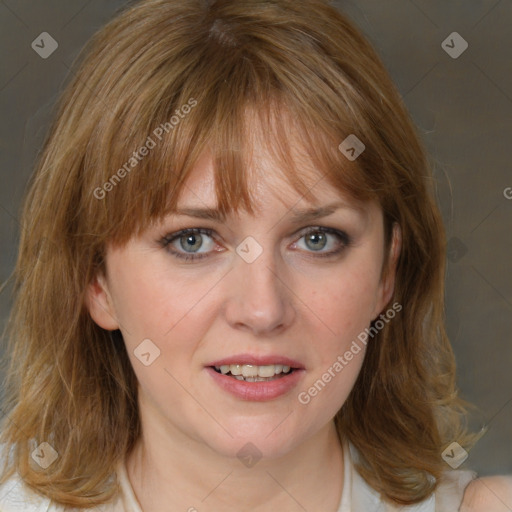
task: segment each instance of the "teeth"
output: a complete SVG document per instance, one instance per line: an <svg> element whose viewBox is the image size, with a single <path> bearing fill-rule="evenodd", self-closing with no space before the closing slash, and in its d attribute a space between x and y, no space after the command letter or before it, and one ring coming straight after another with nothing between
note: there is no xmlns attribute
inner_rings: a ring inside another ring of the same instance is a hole
<svg viewBox="0 0 512 512"><path fill-rule="evenodd" d="M249 365L243 365L242 368L242 373L243 377L254 377L258 376L258 372L259 368L257 366Z"/></svg>
<svg viewBox="0 0 512 512"><path fill-rule="evenodd" d="M242 374L242 365L236 364L234 365L227 365L232 375L237 376L241 376Z"/></svg>
<svg viewBox="0 0 512 512"><path fill-rule="evenodd" d="M227 365L215 366L215 369L224 374L232 373L230 374L234 376L239 380L245 380L252 381L251 378L263 377L266 378L273 377L281 373L290 373L290 366L282 365L278 364L274 365L263 365L265 366L249 365L233 364L231 365Z"/></svg>
<svg viewBox="0 0 512 512"><path fill-rule="evenodd" d="M257 373L255 374L261 377L272 377L277 374L275 365L267 365L265 366L255 367Z"/></svg>

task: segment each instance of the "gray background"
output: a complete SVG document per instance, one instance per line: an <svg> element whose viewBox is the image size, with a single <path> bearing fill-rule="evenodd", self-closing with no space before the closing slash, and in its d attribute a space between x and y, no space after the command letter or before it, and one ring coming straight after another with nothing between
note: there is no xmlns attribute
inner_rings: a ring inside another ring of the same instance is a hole
<svg viewBox="0 0 512 512"><path fill-rule="evenodd" d="M482 412L475 425L488 425L488 431L474 448L464 466L483 474L512 473L512 270L512 198L511 166L512 122L512 0L363 0L357 2L339 1L334 4L353 19L373 43L395 81L435 163L435 176L438 181L438 197L448 233L447 310L447 327L456 355L461 396L478 405ZM1 121L0 214L0 282L4 282L12 272L17 250L19 209L27 182L50 119L52 107L76 55L86 40L126 2L121 0L1 0L0 5L1 46L0 103ZM42 32L48 32L58 43L58 48L48 59L42 59L30 45ZM451 32L458 32L468 43L468 49L457 58L452 58L441 46ZM0 329L5 324L10 308L10 290L8 286L0 295Z"/></svg>

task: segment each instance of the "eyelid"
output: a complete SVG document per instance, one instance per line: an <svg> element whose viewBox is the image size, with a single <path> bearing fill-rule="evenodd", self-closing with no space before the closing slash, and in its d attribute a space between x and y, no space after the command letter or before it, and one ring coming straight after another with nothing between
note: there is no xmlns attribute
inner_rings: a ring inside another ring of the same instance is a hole
<svg viewBox="0 0 512 512"><path fill-rule="evenodd" d="M213 238L214 229L210 228L194 227L186 228L169 233L164 236L161 240L169 243L180 237L190 233L193 234L205 234Z"/></svg>
<svg viewBox="0 0 512 512"><path fill-rule="evenodd" d="M307 251L308 255L316 257L333 257L338 255L352 245L353 241L352 237L346 231L326 226L309 226L302 229L297 232L298 237L294 244L301 240L305 236L310 233L326 233L332 235L340 240L341 248L335 250L324 252L319 252L315 254L315 251Z"/></svg>
<svg viewBox="0 0 512 512"><path fill-rule="evenodd" d="M300 229L292 235L295 244L308 234L320 232L329 234L337 237L340 241L341 248L337 249L333 251L325 252L305 251L309 256L318 257L334 257L338 255L346 249L352 244L352 237L342 230L332 227L316 225L311 225ZM174 256L179 259L186 260L200 260L209 257L213 251L202 253L190 253L167 249L174 241L188 234L204 234L210 237L218 243L216 239L217 234L214 229L210 228L196 227L182 229L168 234L162 237L159 241L160 245L165 248Z"/></svg>

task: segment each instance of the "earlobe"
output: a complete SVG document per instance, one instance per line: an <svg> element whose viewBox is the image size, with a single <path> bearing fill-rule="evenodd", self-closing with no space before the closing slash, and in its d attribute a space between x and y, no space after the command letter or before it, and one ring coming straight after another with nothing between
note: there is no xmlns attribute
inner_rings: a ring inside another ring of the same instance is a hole
<svg viewBox="0 0 512 512"><path fill-rule="evenodd" d="M97 275L89 285L88 285L86 293L86 306L91 316L95 323L104 329L109 330L114 330L119 329L119 324L116 318L112 302L106 281L103 275Z"/></svg>
<svg viewBox="0 0 512 512"><path fill-rule="evenodd" d="M393 231L392 242L390 252L390 256L388 272L385 285L386 289L386 304L391 298L393 294L396 277L396 273L397 265L402 245L402 236L401 229L398 223L395 222L393 225Z"/></svg>
<svg viewBox="0 0 512 512"><path fill-rule="evenodd" d="M379 315L389 302L394 292L397 266L402 244L402 236L401 229L398 223L394 221L393 226L392 239L387 266L383 274L380 289L380 298L374 320Z"/></svg>

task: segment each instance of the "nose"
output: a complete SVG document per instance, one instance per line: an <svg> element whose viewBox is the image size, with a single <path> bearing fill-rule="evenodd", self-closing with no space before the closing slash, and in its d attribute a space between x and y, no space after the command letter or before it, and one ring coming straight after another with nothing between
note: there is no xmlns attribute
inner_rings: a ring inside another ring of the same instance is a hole
<svg viewBox="0 0 512 512"><path fill-rule="evenodd" d="M225 305L225 311L226 319L233 328L250 332L255 335L271 335L281 332L293 323L296 313L294 304L295 298L289 275L289 270L285 266L284 262L269 249L265 249L254 261L249 262L240 257L236 257L233 269L227 274L228 281L225 285L227 297Z"/></svg>

